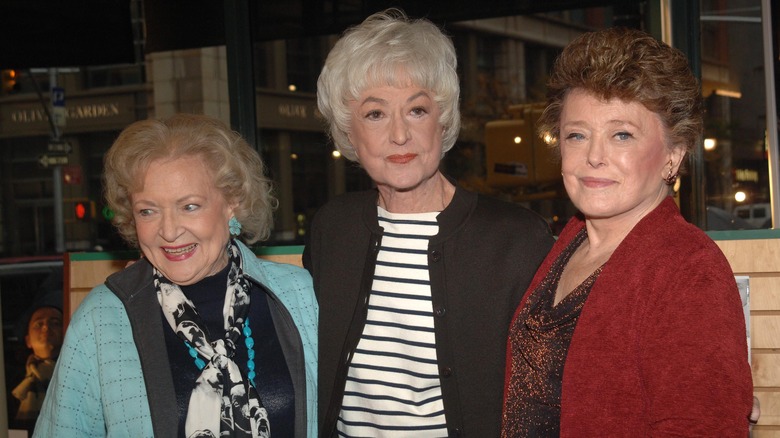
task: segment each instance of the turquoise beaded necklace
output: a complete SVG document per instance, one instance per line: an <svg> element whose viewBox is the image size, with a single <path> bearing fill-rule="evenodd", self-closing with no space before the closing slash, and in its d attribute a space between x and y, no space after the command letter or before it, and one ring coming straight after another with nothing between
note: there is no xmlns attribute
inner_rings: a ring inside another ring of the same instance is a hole
<svg viewBox="0 0 780 438"><path fill-rule="evenodd" d="M254 346L254 341L252 337L252 331L249 325L249 318L247 317L244 324L243 329L243 333L245 337L245 344L247 348L247 360L248 378L254 387L255 384L254 381L256 373L255 372L255 362L254 364L255 353L253 348Z"/></svg>
<svg viewBox="0 0 780 438"><path fill-rule="evenodd" d="M247 348L247 369L248 371L247 376L252 386L255 386L255 364L254 360L255 356L254 348L254 341L252 337L252 331L249 325L249 318L247 317L243 325L242 331L245 338L245 345ZM195 365L199 370L203 370L205 368L206 364L197 351L188 341L184 341L189 350L189 354L194 360Z"/></svg>

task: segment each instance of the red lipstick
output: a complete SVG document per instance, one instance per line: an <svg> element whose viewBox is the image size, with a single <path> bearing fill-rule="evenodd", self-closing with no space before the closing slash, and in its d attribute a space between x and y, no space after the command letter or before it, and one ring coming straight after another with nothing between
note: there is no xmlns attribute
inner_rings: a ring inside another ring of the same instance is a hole
<svg viewBox="0 0 780 438"><path fill-rule="evenodd" d="M411 161L418 156L416 155L418 154L409 153L405 154L399 154L391 155L387 157L387 161L397 164L405 164Z"/></svg>

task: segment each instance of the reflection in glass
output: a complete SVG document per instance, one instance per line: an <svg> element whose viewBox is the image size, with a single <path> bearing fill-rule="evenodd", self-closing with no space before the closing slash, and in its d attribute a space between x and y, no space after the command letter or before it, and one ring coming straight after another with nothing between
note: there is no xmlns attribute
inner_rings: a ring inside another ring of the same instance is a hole
<svg viewBox="0 0 780 438"><path fill-rule="evenodd" d="M765 105L766 90L764 72L760 0L704 0L701 9L701 23L702 47L701 54L702 90L706 105L704 163L706 179L706 205L724 211L740 221L731 221L745 228L770 228L771 220L767 208L770 202L767 148L765 136L767 125ZM720 229L720 221L708 221L708 230ZM725 229L739 228L733 223Z"/></svg>

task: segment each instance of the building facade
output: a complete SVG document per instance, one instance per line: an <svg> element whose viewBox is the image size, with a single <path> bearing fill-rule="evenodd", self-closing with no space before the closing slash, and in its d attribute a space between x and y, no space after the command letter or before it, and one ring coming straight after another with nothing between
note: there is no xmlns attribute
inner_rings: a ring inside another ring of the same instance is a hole
<svg viewBox="0 0 780 438"><path fill-rule="evenodd" d="M3 89L0 93L0 257L73 251L126 249L110 224L111 212L104 208L101 185L102 157L120 131L131 122L149 117L162 118L178 112L204 113L231 122L226 46L144 53L142 14L137 10L134 23L139 29L135 64L25 72L3 69ZM661 13L645 5L633 16L617 15L613 6L451 22L443 28L453 39L458 54L463 122L459 141L443 160L443 169L467 188L530 206L556 225L574 213L558 181L493 185L487 178L486 124L518 116L512 108L544 101L546 75L561 47L583 32L625 22L636 22L656 34ZM280 203L270 244L303 244L308 222L318 207L337 194L371 187L371 183L358 166L335 154L316 110L316 80L323 62L339 35L326 35L254 43L252 48L256 107L256 146L266 161ZM718 138L719 150L707 153L708 204L729 211L736 205L732 195L741 186L753 186L751 202L769 202L764 137L765 113L756 103L766 90L756 87L760 56L750 52L736 59L758 27L741 19L739 29L728 28L729 11L746 11L752 20L760 11L759 0L707 0L701 7L722 21L702 22L702 86L708 103L708 136ZM56 127L48 120L57 119L49 91L55 87L64 92L65 125Z"/></svg>

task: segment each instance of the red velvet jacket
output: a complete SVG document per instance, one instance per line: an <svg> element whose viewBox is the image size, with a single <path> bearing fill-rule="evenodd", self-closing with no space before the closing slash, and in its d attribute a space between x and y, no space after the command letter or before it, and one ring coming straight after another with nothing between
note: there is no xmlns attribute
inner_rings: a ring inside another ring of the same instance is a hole
<svg viewBox="0 0 780 438"><path fill-rule="evenodd" d="M744 318L740 298L730 266L720 250L704 232L684 220L672 198L668 198L638 223L614 252L593 286L575 329L564 368L561 407L561 437L609 437L674 436L745 437L748 433L748 417L752 404L752 385ZM536 288L560 253L586 224L576 216L569 222L535 276L528 290ZM507 381L511 363L507 360ZM525 304L527 292L518 309Z"/></svg>

